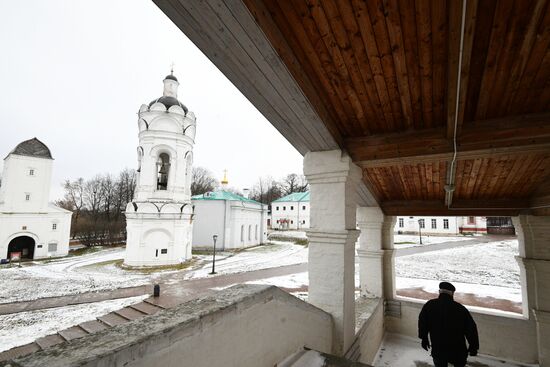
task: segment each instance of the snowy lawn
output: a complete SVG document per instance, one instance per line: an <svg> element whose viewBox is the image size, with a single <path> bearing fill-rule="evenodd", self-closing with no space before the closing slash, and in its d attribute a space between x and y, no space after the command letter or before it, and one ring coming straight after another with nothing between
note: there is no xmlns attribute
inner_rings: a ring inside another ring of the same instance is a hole
<svg viewBox="0 0 550 367"><path fill-rule="evenodd" d="M286 231L282 231L278 230L280 231L273 231L269 232L268 236L268 240L270 236L279 237L295 238L300 239L307 239L307 236L305 231L296 231L290 230Z"/></svg>
<svg viewBox="0 0 550 367"><path fill-rule="evenodd" d="M422 235L422 241L423 245L442 243L447 242L466 241L470 240L475 239L475 237L469 236L438 236ZM420 240L419 235L410 235L400 234L394 233L394 244L395 248L406 248L411 247L420 246Z"/></svg>
<svg viewBox="0 0 550 367"><path fill-rule="evenodd" d="M443 250L400 257L395 259L396 269L396 290L412 289L417 288L429 293L437 293L439 281L448 281L453 282L457 289L457 293L472 294L478 297L491 297L495 299L508 300L517 304L521 304L520 268L515 258L518 254L518 240L504 240Z"/></svg>
<svg viewBox="0 0 550 367"><path fill-rule="evenodd" d="M0 352L14 347L32 342L41 337L52 334L80 323L92 320L108 313L139 302L149 296L138 296L129 298L105 301L101 302L34 311L20 313L0 316Z"/></svg>
<svg viewBox="0 0 550 367"><path fill-rule="evenodd" d="M238 273L302 263L306 263L308 259L308 250L305 246L296 245L290 242L282 241L270 241L269 245L260 246L244 250L220 262L216 261L216 275ZM201 269L187 273L185 279L201 278L209 276L211 269L211 264L206 264Z"/></svg>

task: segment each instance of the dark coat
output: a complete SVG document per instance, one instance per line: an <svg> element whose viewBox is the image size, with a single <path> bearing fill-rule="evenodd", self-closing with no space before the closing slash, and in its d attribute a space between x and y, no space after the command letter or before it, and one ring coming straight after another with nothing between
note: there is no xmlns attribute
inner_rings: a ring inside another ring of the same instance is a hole
<svg viewBox="0 0 550 367"><path fill-rule="evenodd" d="M479 343L477 329L476 325L468 310L458 302L455 302L451 296L446 294L440 294L439 298L428 301L423 307L419 316L418 326L419 330L419 336L421 339L428 338L429 333L432 349L432 357L453 362L465 362L468 354L468 348L466 347L465 338L467 339L469 345L469 349L477 351L479 348Z"/></svg>

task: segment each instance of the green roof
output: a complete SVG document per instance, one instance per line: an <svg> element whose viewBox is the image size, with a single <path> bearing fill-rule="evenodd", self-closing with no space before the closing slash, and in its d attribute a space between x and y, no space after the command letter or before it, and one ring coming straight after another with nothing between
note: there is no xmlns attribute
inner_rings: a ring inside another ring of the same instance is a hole
<svg viewBox="0 0 550 367"><path fill-rule="evenodd" d="M192 196L192 200L222 200L235 201L239 201L257 204L262 204L252 199L248 199L239 195L226 191L214 191L212 192L208 192L204 194Z"/></svg>
<svg viewBox="0 0 550 367"><path fill-rule="evenodd" d="M308 202L310 201L310 197L309 190L308 192L304 192L294 193L288 195L274 201L272 202Z"/></svg>

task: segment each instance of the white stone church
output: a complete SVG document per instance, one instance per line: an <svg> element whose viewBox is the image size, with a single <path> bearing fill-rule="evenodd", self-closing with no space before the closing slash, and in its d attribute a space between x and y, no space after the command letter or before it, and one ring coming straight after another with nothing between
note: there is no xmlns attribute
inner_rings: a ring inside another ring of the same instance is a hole
<svg viewBox="0 0 550 367"><path fill-rule="evenodd" d="M68 254L69 246L71 219L71 212L49 203L53 158L48 147L36 138L24 141L15 147L5 158L0 189L0 259L22 258L31 259L64 256Z"/></svg>
<svg viewBox="0 0 550 367"><path fill-rule="evenodd" d="M178 79L171 73L163 79L164 86L163 95L149 103L141 106L138 113L139 143L137 150L138 162L138 176L135 194L132 202L127 205L126 213L127 225L127 243L124 264L130 266L153 266L177 264L191 258L191 245L193 212L190 187L192 178L193 148L196 129L196 118L177 98Z"/></svg>

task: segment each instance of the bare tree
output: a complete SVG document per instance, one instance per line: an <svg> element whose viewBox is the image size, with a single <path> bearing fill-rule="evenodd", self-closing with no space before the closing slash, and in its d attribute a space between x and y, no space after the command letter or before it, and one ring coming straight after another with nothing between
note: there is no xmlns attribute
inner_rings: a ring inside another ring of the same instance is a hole
<svg viewBox="0 0 550 367"><path fill-rule="evenodd" d="M310 188L304 175L300 175L293 173L287 175L282 181L283 191L284 195L287 195L298 192L305 192Z"/></svg>
<svg viewBox="0 0 550 367"><path fill-rule="evenodd" d="M254 200L269 205L273 201L281 197L282 193L281 184L275 180L270 176L266 176L264 177L260 177L257 182L252 188L250 197Z"/></svg>
<svg viewBox="0 0 550 367"><path fill-rule="evenodd" d="M202 167L193 167L192 172L191 195L198 195L203 194L207 192L214 191L218 186L218 182L211 172L207 169Z"/></svg>
<svg viewBox="0 0 550 367"><path fill-rule="evenodd" d="M64 208L73 212L71 228L72 232L72 238L74 238L78 227L78 223L82 210L84 207L84 178L80 178L74 181L66 180L63 185L65 191L64 198L56 203L63 208Z"/></svg>

